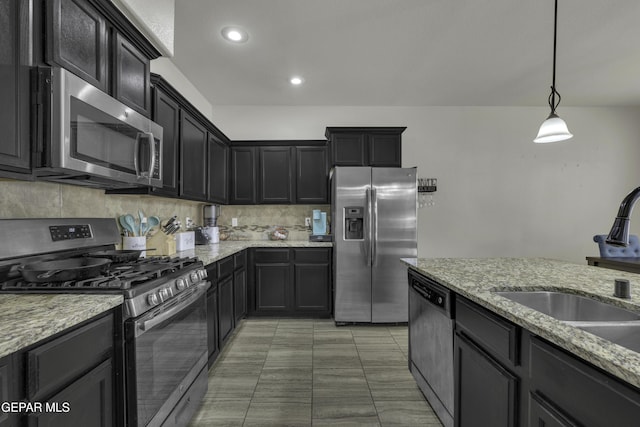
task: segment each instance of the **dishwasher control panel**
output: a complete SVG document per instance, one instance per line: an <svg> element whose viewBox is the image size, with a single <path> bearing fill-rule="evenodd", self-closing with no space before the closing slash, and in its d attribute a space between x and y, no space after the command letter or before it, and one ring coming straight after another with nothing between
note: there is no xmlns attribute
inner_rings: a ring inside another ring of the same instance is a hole
<svg viewBox="0 0 640 427"><path fill-rule="evenodd" d="M412 277L412 287L421 295L427 300L433 304L446 310L447 300L447 296L445 292L442 292L422 283L416 279Z"/></svg>

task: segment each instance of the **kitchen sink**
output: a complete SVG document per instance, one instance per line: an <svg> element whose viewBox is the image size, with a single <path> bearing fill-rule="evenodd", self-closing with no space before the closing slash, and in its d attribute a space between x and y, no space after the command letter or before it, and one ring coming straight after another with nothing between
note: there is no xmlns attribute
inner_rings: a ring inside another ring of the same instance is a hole
<svg viewBox="0 0 640 427"><path fill-rule="evenodd" d="M640 322L596 322L589 324L581 324L578 328L636 352L640 352Z"/></svg>
<svg viewBox="0 0 640 427"><path fill-rule="evenodd" d="M629 321L640 320L640 314L605 302L574 294L552 291L501 291L496 294L560 320L570 322L588 322Z"/></svg>

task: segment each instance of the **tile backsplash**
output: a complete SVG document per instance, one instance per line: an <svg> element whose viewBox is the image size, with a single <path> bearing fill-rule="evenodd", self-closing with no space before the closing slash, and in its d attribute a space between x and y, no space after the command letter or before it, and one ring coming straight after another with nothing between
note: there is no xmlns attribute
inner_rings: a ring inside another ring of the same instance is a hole
<svg viewBox="0 0 640 427"><path fill-rule="evenodd" d="M288 240L307 240L311 230L305 226L305 217L311 217L313 209L317 209L327 212L329 217L330 205L233 205L231 206L222 206L218 222L221 231L228 233L231 240L263 240L268 239L268 232L275 226L284 227L289 233ZM238 218L238 226L232 227L232 218Z"/></svg>
<svg viewBox="0 0 640 427"><path fill-rule="evenodd" d="M197 219L202 215L202 203L150 196L132 195L107 195L101 190L76 186L42 182L34 182L7 180L0 180L0 218L60 218L87 217L116 218L125 213L137 214L139 208L147 215L155 215L163 219L176 215L183 220L187 216Z"/></svg>
<svg viewBox="0 0 640 427"><path fill-rule="evenodd" d="M204 203L152 196L130 195L106 195L103 190L61 184L0 179L0 218L54 218L93 217L116 218L125 213L137 214L139 208L147 215L157 215L163 220L175 215L184 223L186 217L190 217L198 224L202 224L202 207ZM304 217L311 217L315 208L329 213L331 205L256 205L230 206L222 205L218 224L222 231L227 233L232 240L264 240L268 238L268 230L275 226L281 226L289 230L289 240L307 240L311 230L304 226ZM238 218L238 227L232 227L232 218Z"/></svg>

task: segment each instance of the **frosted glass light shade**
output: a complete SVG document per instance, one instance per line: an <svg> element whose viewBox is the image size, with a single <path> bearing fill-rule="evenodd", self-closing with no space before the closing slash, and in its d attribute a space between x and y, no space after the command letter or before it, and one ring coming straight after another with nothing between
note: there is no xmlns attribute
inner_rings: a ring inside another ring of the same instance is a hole
<svg viewBox="0 0 640 427"><path fill-rule="evenodd" d="M551 113L547 119L542 123L537 136L534 140L535 143L544 143L557 142L569 139L574 135L570 133L564 120L559 117L554 113Z"/></svg>

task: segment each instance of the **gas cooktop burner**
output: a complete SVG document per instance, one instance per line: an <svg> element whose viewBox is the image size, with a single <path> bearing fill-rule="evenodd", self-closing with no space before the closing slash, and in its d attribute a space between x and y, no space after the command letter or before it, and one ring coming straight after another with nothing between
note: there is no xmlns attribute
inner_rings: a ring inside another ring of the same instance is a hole
<svg viewBox="0 0 640 427"><path fill-rule="evenodd" d="M120 290L128 290L136 286L181 270L193 264L199 263L198 258L185 258L151 257L118 264L112 264L106 272L88 279L57 282L28 282L21 278L12 279L1 284L2 291L20 290L31 291L59 291L57 292Z"/></svg>

